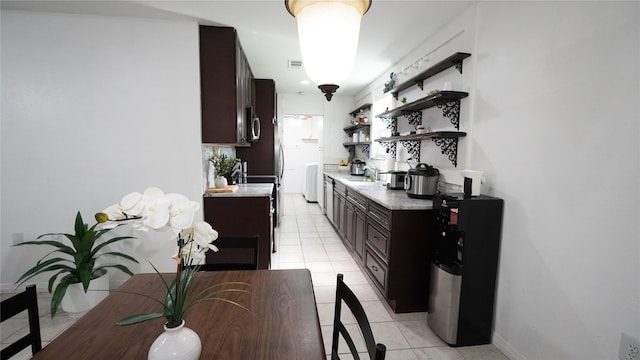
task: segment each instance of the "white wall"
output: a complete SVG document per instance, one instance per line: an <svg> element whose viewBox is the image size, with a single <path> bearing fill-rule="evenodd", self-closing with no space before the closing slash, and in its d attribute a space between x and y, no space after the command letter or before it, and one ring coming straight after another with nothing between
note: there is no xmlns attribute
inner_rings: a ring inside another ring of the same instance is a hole
<svg viewBox="0 0 640 360"><path fill-rule="evenodd" d="M640 129L638 101L640 97L640 2L497 3L489 2L479 5L474 98L473 149L469 162L475 167L489 170L489 185L506 204L495 330L503 342L528 359L616 359L621 330L640 338L640 232L639 223Z"/></svg>
<svg viewBox="0 0 640 360"><path fill-rule="evenodd" d="M14 288L13 282L44 253L45 249L10 247L13 233L23 233L25 241L47 232L72 232L75 213L80 209L87 222L93 223L93 215L131 191L142 191L149 186L157 186L168 192L179 192L198 202L202 197L201 171L198 32L197 23L107 17L45 14L2 11L2 75L1 170L1 280L3 288ZM136 233L141 238L123 246L123 250L134 255L144 265L130 267L135 271L152 271L146 261L148 257L162 271L172 271L174 266L169 257L173 255L175 244L167 235ZM116 273L116 282L127 277Z"/></svg>
<svg viewBox="0 0 640 360"><path fill-rule="evenodd" d="M469 86L468 113L462 115L461 124L469 134L458 158L465 166L486 171L487 177L483 192L505 199L505 208L496 305L494 343L512 359L617 359L621 331L640 339L640 191L640 106L640 2L487 2L472 7L391 70L396 70L443 45L450 35L463 31L461 47L469 46L472 57L465 61L463 86ZM387 73L362 92L379 90L388 77Z"/></svg>

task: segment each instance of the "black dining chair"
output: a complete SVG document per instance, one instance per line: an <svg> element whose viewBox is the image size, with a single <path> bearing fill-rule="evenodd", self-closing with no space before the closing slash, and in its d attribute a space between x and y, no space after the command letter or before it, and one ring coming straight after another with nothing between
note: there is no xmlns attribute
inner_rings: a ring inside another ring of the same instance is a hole
<svg viewBox="0 0 640 360"><path fill-rule="evenodd" d="M41 337L37 299L36 285L29 285L24 292L19 293L7 299L2 300L0 308L1 318L2 323L9 319L26 310L28 311L28 315L29 333L12 343L8 346L0 351L0 360L4 360L9 359L17 354L24 349L31 346L33 356L41 350Z"/></svg>
<svg viewBox="0 0 640 360"><path fill-rule="evenodd" d="M199 271L247 270L258 270L259 240L259 236L228 236L224 237L220 237L212 243L220 250L218 252L208 251L206 254L206 263L200 265Z"/></svg>
<svg viewBox="0 0 640 360"><path fill-rule="evenodd" d="M343 274L338 274L337 281L334 321L331 356L331 360L340 360L338 353L338 349L340 334L345 341L354 359L359 360L360 358L352 338L341 319L341 310L343 301L351 311L358 324L361 334L364 339L368 355L371 360L384 360L386 353L386 346L380 343L376 343L371 328L369 321L363 308L360 302L350 288L343 282Z"/></svg>

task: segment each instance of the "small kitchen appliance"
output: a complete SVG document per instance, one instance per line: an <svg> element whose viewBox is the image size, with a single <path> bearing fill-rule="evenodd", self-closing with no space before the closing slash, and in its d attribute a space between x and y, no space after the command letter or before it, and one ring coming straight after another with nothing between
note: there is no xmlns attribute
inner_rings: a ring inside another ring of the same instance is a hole
<svg viewBox="0 0 640 360"><path fill-rule="evenodd" d="M465 180L470 178L471 191L470 196L480 196L480 191L483 174L483 171L471 170L467 170L460 171L467 184L469 181Z"/></svg>
<svg viewBox="0 0 640 360"><path fill-rule="evenodd" d="M387 188L393 190L402 190L404 189L404 185L405 179L407 172L405 171L390 171L389 174L389 181L387 184Z"/></svg>
<svg viewBox="0 0 640 360"><path fill-rule="evenodd" d="M424 163L420 163L414 168L408 170L404 183L404 188L408 196L412 198L427 199L431 199L436 194L437 188L437 184L440 174L438 169Z"/></svg>
<svg viewBox="0 0 640 360"><path fill-rule="evenodd" d="M360 176L364 176L365 174L365 170L366 162L365 162L358 159L352 161L350 168L351 175Z"/></svg>

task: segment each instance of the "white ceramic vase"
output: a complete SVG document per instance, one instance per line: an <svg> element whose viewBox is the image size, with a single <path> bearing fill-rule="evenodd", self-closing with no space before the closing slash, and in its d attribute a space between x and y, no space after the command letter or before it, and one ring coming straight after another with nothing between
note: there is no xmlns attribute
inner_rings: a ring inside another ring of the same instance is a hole
<svg viewBox="0 0 640 360"><path fill-rule="evenodd" d="M198 335L192 330L184 326L184 319L179 327L171 328L164 327L164 331L152 344L148 354L148 360L198 360L201 352L201 341Z"/></svg>
<svg viewBox="0 0 640 360"><path fill-rule="evenodd" d="M228 182L226 178L223 176L216 176L214 184L215 184L215 188L224 188L228 186Z"/></svg>
<svg viewBox="0 0 640 360"><path fill-rule="evenodd" d="M61 302L62 310L66 312L70 317L79 317L83 315L109 295L109 279L108 272L104 270L103 275L91 280L89 284L88 290L85 294L82 283L76 283L69 285Z"/></svg>

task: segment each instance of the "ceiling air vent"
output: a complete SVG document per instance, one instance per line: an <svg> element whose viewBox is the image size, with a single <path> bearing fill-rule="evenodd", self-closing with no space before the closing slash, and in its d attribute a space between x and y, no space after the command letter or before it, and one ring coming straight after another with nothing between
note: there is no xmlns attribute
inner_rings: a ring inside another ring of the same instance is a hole
<svg viewBox="0 0 640 360"><path fill-rule="evenodd" d="M302 67L302 61L300 60L288 60L288 68L295 69L301 69Z"/></svg>

